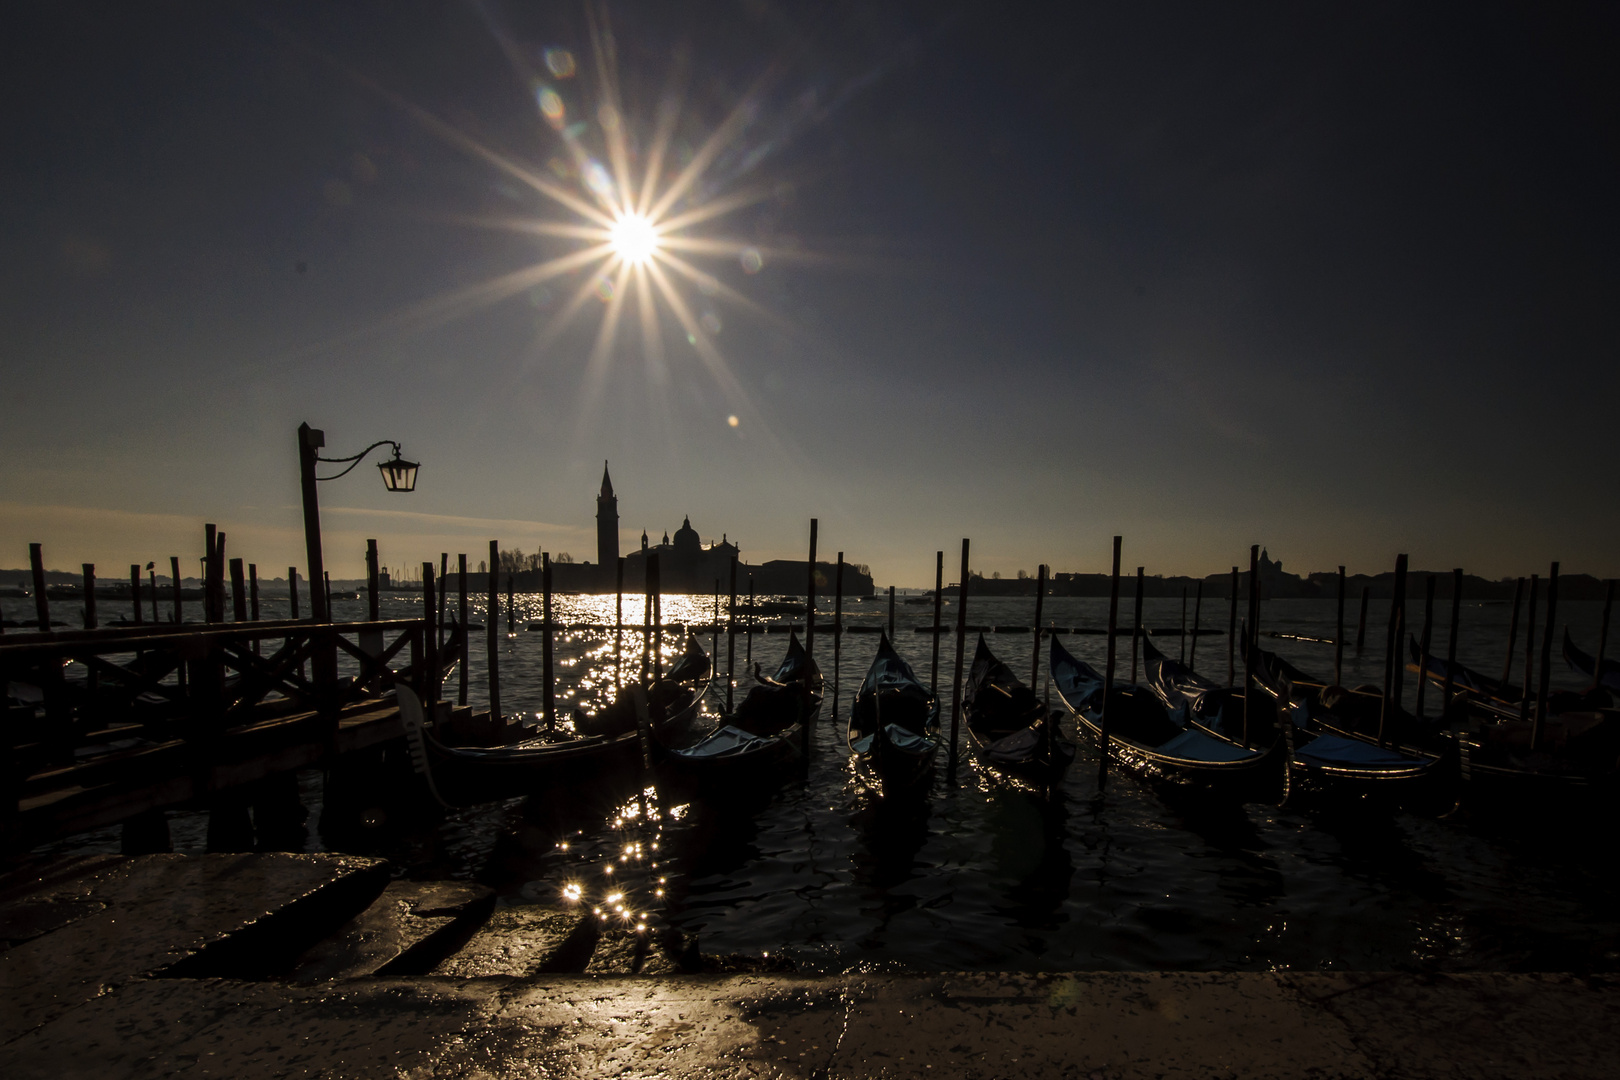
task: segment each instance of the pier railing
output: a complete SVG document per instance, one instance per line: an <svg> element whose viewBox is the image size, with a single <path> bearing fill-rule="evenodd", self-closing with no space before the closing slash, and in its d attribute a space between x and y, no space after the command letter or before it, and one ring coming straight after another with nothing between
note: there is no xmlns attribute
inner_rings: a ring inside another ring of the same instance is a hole
<svg viewBox="0 0 1620 1080"><path fill-rule="evenodd" d="M445 675L465 654L465 632L454 625L442 646L428 620L403 619L334 624L292 620L194 625L159 625L0 636L0 683L6 690L4 725L0 735L0 817L11 811L28 779L44 770L71 769L104 755L124 753L158 742L187 744L203 758L209 745L228 733L283 718L334 731L346 707L380 697L402 682L427 700L436 700Z"/></svg>

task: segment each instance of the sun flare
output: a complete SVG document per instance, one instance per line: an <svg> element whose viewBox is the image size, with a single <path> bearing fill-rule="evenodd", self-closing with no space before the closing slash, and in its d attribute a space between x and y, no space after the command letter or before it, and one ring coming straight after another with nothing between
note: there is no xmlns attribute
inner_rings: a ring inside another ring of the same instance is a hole
<svg viewBox="0 0 1620 1080"><path fill-rule="evenodd" d="M633 265L646 264L658 250L659 240L658 232L652 222L639 213L630 212L619 215L609 231L610 237L609 241L614 251L622 260Z"/></svg>

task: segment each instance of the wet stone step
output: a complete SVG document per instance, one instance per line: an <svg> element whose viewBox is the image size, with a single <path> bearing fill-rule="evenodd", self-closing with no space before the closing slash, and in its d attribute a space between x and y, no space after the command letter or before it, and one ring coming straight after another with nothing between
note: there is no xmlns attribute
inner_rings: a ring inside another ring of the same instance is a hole
<svg viewBox="0 0 1620 1080"><path fill-rule="evenodd" d="M496 976L521 977L538 973L579 972L589 963L597 938L596 922L576 911L559 910L536 905L499 906L464 946L432 968L432 975L465 978Z"/></svg>
<svg viewBox="0 0 1620 1080"><path fill-rule="evenodd" d="M453 953L486 921L494 906L494 892L485 886L456 882L423 882L393 881L370 906L328 938L305 952L289 976L292 982L303 984L335 979L406 976L426 973Z"/></svg>

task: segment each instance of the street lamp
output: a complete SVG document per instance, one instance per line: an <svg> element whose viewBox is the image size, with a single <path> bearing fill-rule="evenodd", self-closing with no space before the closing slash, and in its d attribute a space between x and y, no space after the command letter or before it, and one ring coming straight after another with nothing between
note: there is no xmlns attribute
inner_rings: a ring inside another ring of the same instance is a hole
<svg viewBox="0 0 1620 1080"><path fill-rule="evenodd" d="M386 491L403 493L414 491L419 463L402 459L400 444L391 440L380 440L355 455L336 459L320 457L316 451L324 447L324 432L303 422L298 430L302 495L313 620L318 623L331 622L325 589L317 491L318 482L338 479L352 471L366 455L376 448L386 445L393 447L393 458L377 463ZM316 463L347 464L348 468L332 476L322 477L316 474Z"/></svg>

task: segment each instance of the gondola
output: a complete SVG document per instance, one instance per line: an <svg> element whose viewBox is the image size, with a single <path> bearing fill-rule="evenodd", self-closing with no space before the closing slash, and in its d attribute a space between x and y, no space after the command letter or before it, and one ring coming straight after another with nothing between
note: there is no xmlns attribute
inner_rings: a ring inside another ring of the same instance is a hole
<svg viewBox="0 0 1620 1080"><path fill-rule="evenodd" d="M397 688L401 720L416 771L424 777L438 802L447 806L468 805L533 794L567 784L586 788L639 768L644 754L633 692L621 693L616 700L590 715L574 709L565 727L572 726L574 733L558 738L555 733L494 747L452 747L439 740L426 725L422 704L408 687ZM650 733L654 737L688 729L695 723L709 678L709 662L695 638L689 638L687 651L666 676L645 686Z"/></svg>
<svg viewBox="0 0 1620 1080"><path fill-rule="evenodd" d="M822 704L823 678L819 669L793 632L784 658L773 677L762 676L733 713L719 717L714 727L685 741L654 728L661 766L676 773L698 778L744 781L773 774L775 768L797 757L803 726L814 721Z"/></svg>
<svg viewBox="0 0 1620 1080"><path fill-rule="evenodd" d="M1495 700L1510 704L1517 704L1522 698L1522 688L1514 684L1493 678L1455 661L1449 662L1424 652L1415 637L1409 639L1411 666L1432 683L1444 686L1449 672L1454 692L1460 692L1485 700Z"/></svg>
<svg viewBox="0 0 1620 1080"><path fill-rule="evenodd" d="M1578 648L1574 643L1566 626L1563 639L1563 654L1566 661L1572 669L1592 679L1597 659ZM1609 657L1603 659L1601 678L1597 682L1603 689L1611 693L1620 693L1620 663Z"/></svg>
<svg viewBox="0 0 1620 1080"><path fill-rule="evenodd" d="M1373 797L1392 806L1426 795L1439 774L1439 756L1387 747L1316 721L1326 712L1307 677L1277 656L1257 649L1256 682L1250 699L1237 689L1220 688L1159 652L1149 639L1142 643L1149 680L1165 699L1187 701L1197 725L1241 745L1245 737L1251 745L1279 747L1287 766L1288 796L1309 795L1338 801ZM1244 731L1244 715L1251 699L1256 707ZM1296 695L1295 678L1308 689Z"/></svg>
<svg viewBox="0 0 1620 1080"><path fill-rule="evenodd" d="M846 735L851 755L863 766L876 774L885 792L898 792L918 787L932 767L940 745L939 701L918 679L909 665L895 651L886 633L882 633L872 665L855 696Z"/></svg>
<svg viewBox="0 0 1620 1080"><path fill-rule="evenodd" d="M1248 749L1192 725L1189 702L1182 701L1171 707L1145 687L1117 684L1109 690L1107 702L1108 755L1130 771L1146 779L1234 794L1266 785L1267 778L1274 779L1280 757L1276 748ZM1050 648L1050 669L1054 687L1078 723L1100 747L1102 740L1104 677L1071 654L1054 635Z"/></svg>
<svg viewBox="0 0 1620 1080"><path fill-rule="evenodd" d="M1062 735L1058 725L1030 688L1019 681L1009 668L991 653L981 632L963 698L964 717L973 753L980 764L1003 774L1043 784L1056 780L1075 756L1074 744Z"/></svg>

